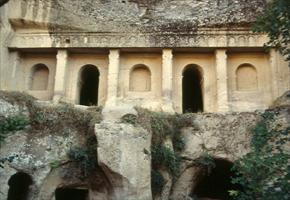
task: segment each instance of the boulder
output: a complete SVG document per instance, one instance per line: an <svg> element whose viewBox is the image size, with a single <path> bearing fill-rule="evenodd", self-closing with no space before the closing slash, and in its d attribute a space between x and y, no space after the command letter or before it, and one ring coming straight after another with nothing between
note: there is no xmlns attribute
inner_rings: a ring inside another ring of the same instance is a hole
<svg viewBox="0 0 290 200"><path fill-rule="evenodd" d="M135 127L130 124L117 123L106 121L104 121L100 124L96 124L95 129L95 133L98 140L98 163L108 178L113 188L114 198L116 200L148 200L152 199L151 188L151 158L150 154L151 134L139 127Z"/></svg>

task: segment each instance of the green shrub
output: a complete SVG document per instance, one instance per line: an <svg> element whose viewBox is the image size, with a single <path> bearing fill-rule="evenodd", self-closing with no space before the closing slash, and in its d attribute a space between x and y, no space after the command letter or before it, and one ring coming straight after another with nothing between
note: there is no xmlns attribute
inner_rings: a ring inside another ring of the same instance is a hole
<svg viewBox="0 0 290 200"><path fill-rule="evenodd" d="M160 112L153 112L145 109L137 108L138 114L137 123L147 130L152 132L152 145L161 145L166 138L171 138L173 144L174 150L178 151L182 151L185 146L185 142L181 134L181 129L185 127L193 126L193 116L195 115L189 114L179 114L171 115L166 113Z"/></svg>
<svg viewBox="0 0 290 200"><path fill-rule="evenodd" d="M207 152L202 155L202 156L195 160L195 164L207 170L207 174L210 174L213 168L217 167L216 166L214 159L208 152Z"/></svg>
<svg viewBox="0 0 290 200"><path fill-rule="evenodd" d="M151 173L151 186L153 195L159 194L161 193L163 188L165 184L165 181L162 175L159 171L152 170Z"/></svg>
<svg viewBox="0 0 290 200"><path fill-rule="evenodd" d="M238 175L237 177L232 179L232 183L241 185L243 189L242 191L236 191L232 192L234 198L238 200L286 200L290 199L290 167L289 163L290 159L290 154L285 149L285 144L290 141L290 127L281 130L281 128L273 127L274 113L267 111L262 115L262 119L253 130L252 143L251 141L252 151L237 161L234 166L234 169Z"/></svg>
<svg viewBox="0 0 290 200"><path fill-rule="evenodd" d="M34 105L35 98L28 94L24 92L8 91L0 91L0 93L1 99L2 99L14 105L16 104L20 106L27 106L29 108Z"/></svg>
<svg viewBox="0 0 290 200"><path fill-rule="evenodd" d="M127 114L123 116L122 115L121 121L122 123L126 123L134 125L134 126L137 125L137 116L133 114Z"/></svg>
<svg viewBox="0 0 290 200"><path fill-rule="evenodd" d="M151 152L152 160L152 164L154 167L155 168L160 168L165 167L165 168L171 175L176 176L179 174L180 164L180 157L171 149L170 148L163 145L156 145L158 146L153 146Z"/></svg>
<svg viewBox="0 0 290 200"><path fill-rule="evenodd" d="M25 116L21 114L13 116L10 116L6 118L2 117L2 119L0 119L0 143L2 143L9 133L12 133L16 131L23 130L28 124L29 126L29 119Z"/></svg>
<svg viewBox="0 0 290 200"><path fill-rule="evenodd" d="M75 108L73 105L67 104L61 104L63 105L44 107L36 106L31 114L31 119L32 119L31 123L34 130L48 130L55 133L64 133L67 128L68 127L76 129L81 133L87 133L89 128L93 127L94 123L99 123L102 119L101 110L83 110Z"/></svg>
<svg viewBox="0 0 290 200"><path fill-rule="evenodd" d="M96 153L97 146L97 142L95 136L90 136L92 137L88 137L85 145L81 147L74 147L70 149L67 153L69 159L77 163L82 173L82 178L84 179L88 178L91 174L95 172L98 167L97 158L97 151Z"/></svg>

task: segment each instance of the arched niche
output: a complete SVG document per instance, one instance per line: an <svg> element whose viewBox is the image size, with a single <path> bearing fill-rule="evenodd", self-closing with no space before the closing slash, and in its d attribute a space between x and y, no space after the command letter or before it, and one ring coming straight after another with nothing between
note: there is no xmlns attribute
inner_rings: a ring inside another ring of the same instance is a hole
<svg viewBox="0 0 290 200"><path fill-rule="evenodd" d="M94 105L98 105L99 82L99 75L100 75L99 71L97 67L93 65L86 65L81 68L80 73L79 79L80 85L80 101L79 101L81 105L91 106Z"/></svg>
<svg viewBox="0 0 290 200"><path fill-rule="evenodd" d="M31 177L27 174L22 172L15 173L17 174L12 175L8 182L9 188L7 200L28 200L29 189L30 185L32 185L33 182Z"/></svg>
<svg viewBox="0 0 290 200"><path fill-rule="evenodd" d="M39 91L46 90L48 89L49 75L49 68L44 64L37 64L33 66L31 70L31 74L29 88L30 90L34 90Z"/></svg>
<svg viewBox="0 0 290 200"><path fill-rule="evenodd" d="M146 65L140 64L139 65L135 65L132 69L130 73L130 78L129 89L130 91L139 92L146 92L151 91L151 73L149 69Z"/></svg>
<svg viewBox="0 0 290 200"><path fill-rule="evenodd" d="M213 158L213 165L209 166L202 166L198 173L196 178L197 182L194 187L191 193L191 196L198 199L211 199L228 200L232 199L229 194L229 190L241 190L241 186L233 184L231 183L232 177L238 176L232 171L233 163L225 159L217 158Z"/></svg>
<svg viewBox="0 0 290 200"><path fill-rule="evenodd" d="M252 65L248 64L243 64L239 66L236 71L236 82L237 90L240 91L253 91L258 89L258 81L257 72L256 68Z"/></svg>
<svg viewBox="0 0 290 200"><path fill-rule="evenodd" d="M183 76L182 81L182 101L183 113L192 112L202 112L203 110L203 77L201 68L198 66L193 64L189 64L191 65L188 65L184 68L182 76Z"/></svg>

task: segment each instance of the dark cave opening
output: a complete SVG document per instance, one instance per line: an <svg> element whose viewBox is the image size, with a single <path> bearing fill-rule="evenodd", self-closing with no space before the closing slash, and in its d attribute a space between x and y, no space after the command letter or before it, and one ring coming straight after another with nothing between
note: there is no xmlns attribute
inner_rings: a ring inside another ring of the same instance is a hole
<svg viewBox="0 0 290 200"><path fill-rule="evenodd" d="M98 105L98 99L99 79L99 72L96 66L91 65L87 65L83 67L81 74L81 79L80 98L80 104L83 105L90 106L94 105Z"/></svg>
<svg viewBox="0 0 290 200"><path fill-rule="evenodd" d="M185 69L183 73L182 86L182 93L183 109L183 113L193 112L194 113L203 111L203 105L202 84L202 76L200 71L196 65L188 65Z"/></svg>
<svg viewBox="0 0 290 200"><path fill-rule="evenodd" d="M8 196L7 200L27 200L28 198L29 190L30 184L31 186L33 182L31 177L27 174L22 172L18 172L12 176L11 177L8 182L9 187Z"/></svg>
<svg viewBox="0 0 290 200"><path fill-rule="evenodd" d="M231 177L236 177L235 173L231 170L233 166L233 163L223 159L215 159L214 161L215 163L215 167L209 172L208 173L206 169L200 170L202 171L197 184L193 190L193 191L191 196L196 197L199 199L209 199L228 200L232 199L229 195L229 190L241 190L240 186L232 184L231 181Z"/></svg>
<svg viewBox="0 0 290 200"><path fill-rule="evenodd" d="M55 199L58 200L88 200L88 193L89 193L87 189L83 189L69 188L57 188L55 192Z"/></svg>

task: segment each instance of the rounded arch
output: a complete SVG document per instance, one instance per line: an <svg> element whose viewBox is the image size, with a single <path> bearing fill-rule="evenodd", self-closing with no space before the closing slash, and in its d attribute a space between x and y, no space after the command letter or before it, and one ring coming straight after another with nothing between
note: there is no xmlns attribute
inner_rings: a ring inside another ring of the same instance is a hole
<svg viewBox="0 0 290 200"><path fill-rule="evenodd" d="M138 64L133 66L130 72L130 76L129 89L130 91L141 92L151 91L151 73L150 68L143 64Z"/></svg>
<svg viewBox="0 0 290 200"><path fill-rule="evenodd" d="M49 78L49 68L44 64L40 63L35 65L31 68L30 76L30 80L29 89L32 90L47 90L48 86Z"/></svg>
<svg viewBox="0 0 290 200"><path fill-rule="evenodd" d="M33 180L32 179L28 174L21 172L17 172L16 174L12 175L8 182L9 187L8 196L7 200L27 200L29 192L29 186L33 184Z"/></svg>
<svg viewBox="0 0 290 200"><path fill-rule="evenodd" d="M232 177L238 176L233 172L232 168L234 163L226 159L220 158L213 158L211 165L201 166L199 173L197 177L197 182L192 190L191 195L193 197L201 198L205 198L225 200L230 200L231 198L228 192L230 190L241 190L241 186L233 184L231 181Z"/></svg>
<svg viewBox="0 0 290 200"><path fill-rule="evenodd" d="M182 71L182 76L184 76L184 72L185 74L186 70L191 69L199 70L198 71L201 75L203 79L204 72L201 66L196 64L192 64L194 63L185 65Z"/></svg>
<svg viewBox="0 0 290 200"><path fill-rule="evenodd" d="M98 69L95 65L87 64L88 65L84 65L80 70L79 77L80 88L80 92L79 103L82 105L90 106L93 105L98 105L99 78L100 74L99 70Z"/></svg>
<svg viewBox="0 0 290 200"><path fill-rule="evenodd" d="M195 64L190 64L186 66L185 66L182 73L182 93L183 113L190 112L202 112L204 108L203 103L203 72L201 67Z"/></svg>
<svg viewBox="0 0 290 200"><path fill-rule="evenodd" d="M258 81L257 72L256 68L253 65L246 63L239 65L236 70L236 86L238 91L248 91L257 90L258 86Z"/></svg>

